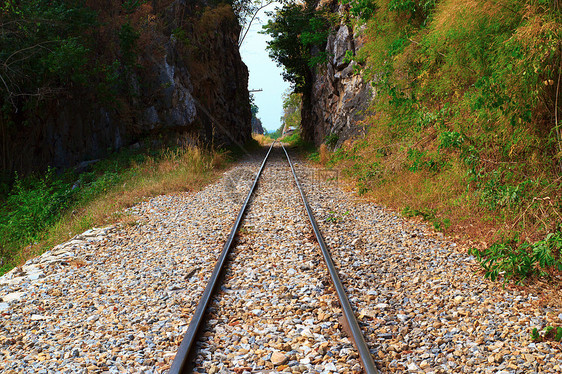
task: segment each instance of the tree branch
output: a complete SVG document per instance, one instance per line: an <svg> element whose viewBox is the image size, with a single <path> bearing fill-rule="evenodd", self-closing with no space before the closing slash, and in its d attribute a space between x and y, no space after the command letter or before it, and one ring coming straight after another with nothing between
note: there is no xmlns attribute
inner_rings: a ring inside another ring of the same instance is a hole
<svg viewBox="0 0 562 374"><path fill-rule="evenodd" d="M240 47L245 39L247 35L254 20L256 19L257 15L261 10L275 2L275 0L269 0L264 6L263 2L254 12L250 20L250 21L245 28L246 29L241 31L241 37L238 42L238 47Z"/></svg>
<svg viewBox="0 0 562 374"><path fill-rule="evenodd" d="M45 48L41 45L51 43L56 43L60 41L52 40L51 41L47 41L35 44L35 45L18 50L14 52L9 56L6 59L3 63L4 66L9 66L8 61L15 55L23 52L29 50L37 48L38 47L43 48Z"/></svg>

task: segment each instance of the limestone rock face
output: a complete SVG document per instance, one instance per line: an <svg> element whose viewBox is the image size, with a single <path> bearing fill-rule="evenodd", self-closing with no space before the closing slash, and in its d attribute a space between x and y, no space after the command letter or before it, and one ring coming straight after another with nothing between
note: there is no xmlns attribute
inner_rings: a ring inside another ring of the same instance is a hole
<svg viewBox="0 0 562 374"><path fill-rule="evenodd" d="M195 56L193 66L190 71L193 88L193 96L197 98L196 105L198 111L197 123L201 140L218 145L222 144L243 145L251 136L251 111L249 102L248 81L248 71L246 66L242 61L238 48L238 39L240 27L236 18L232 12L232 17L223 19L218 23L212 23L212 29L205 32L204 40L199 41L206 46L206 50L199 55Z"/></svg>
<svg viewBox="0 0 562 374"><path fill-rule="evenodd" d="M346 54L354 55L363 44L362 29L359 25L354 31L347 24L339 24L332 32L328 38L326 48L327 55L330 56L327 63L317 69L313 74L311 92L303 96L302 125L304 138L318 145L324 141L328 135L334 134L337 139L336 146L348 139L359 135L365 130L361 123L363 119L374 94L370 82L365 82L360 74L356 61L347 61ZM346 12L345 8L338 5L336 1L331 1L334 12Z"/></svg>
<svg viewBox="0 0 562 374"><path fill-rule="evenodd" d="M189 127L194 121L197 115L195 100L191 93L193 90L191 83L190 74L184 66L177 66L172 57L175 51L175 43L173 37L166 47L166 54L163 59L156 64L155 70L157 70L156 79L156 85L162 87L160 98L159 96L154 104L145 110L145 114L143 118L143 126L152 130L158 127Z"/></svg>
<svg viewBox="0 0 562 374"><path fill-rule="evenodd" d="M340 25L337 30L335 36L330 35L328 39L328 50L332 49L331 50L333 56L332 60L332 64L335 68L340 69L344 68L348 64L344 62L345 55L348 50L353 52L353 45L348 25Z"/></svg>
<svg viewBox="0 0 562 374"><path fill-rule="evenodd" d="M252 133L257 134L264 134L265 132L264 128L263 127L262 122L259 118L255 117L252 117L251 123L252 125Z"/></svg>
<svg viewBox="0 0 562 374"><path fill-rule="evenodd" d="M207 2L203 0L184 1L175 0L166 11L159 13L169 28L154 37L162 53L154 54L148 48L139 52L139 58L147 65L143 69L121 73L127 83L129 92L122 92L118 101L105 102L97 100L92 88L75 89L71 94L47 100L38 108L27 112L14 114L14 125L4 126L0 122L0 170L8 174L17 171L23 174L45 170L48 166L63 169L73 167L85 161L99 159L118 149L134 144L147 135L166 134L190 141L217 145L244 144L251 136L251 113L247 88L248 71L239 54L238 46L239 24L231 8L225 6L212 14L214 22L207 22L203 31L190 27L192 19L185 20L186 14L193 17ZM175 37L173 31L179 24L184 24L186 39L197 44L197 49L190 50Z"/></svg>

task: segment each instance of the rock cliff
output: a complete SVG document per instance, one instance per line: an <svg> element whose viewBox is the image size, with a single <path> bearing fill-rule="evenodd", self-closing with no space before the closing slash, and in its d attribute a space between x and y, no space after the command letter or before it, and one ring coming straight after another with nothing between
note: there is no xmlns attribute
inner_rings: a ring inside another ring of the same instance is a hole
<svg viewBox="0 0 562 374"><path fill-rule="evenodd" d="M255 117L252 117L252 122L251 120L252 126L252 133L257 134L264 134L265 132L265 131L263 127L262 122L259 118Z"/></svg>
<svg viewBox="0 0 562 374"><path fill-rule="evenodd" d="M151 9L147 16L157 20L152 24L165 26L150 28L150 42L143 43L142 30L139 40L137 65L132 69L119 71L122 80L126 81L126 88L110 101L100 99L91 87L74 87L62 95L44 100L35 108L19 108L0 124L0 165L4 173L41 171L50 166L61 169L72 167L84 161L101 158L118 149L136 142L144 136L173 133L190 141L218 145L243 144L251 137L251 115L247 88L248 72L240 57L237 44L240 26L230 6L222 5L210 9L204 0L188 2L177 0L164 9Z"/></svg>
<svg viewBox="0 0 562 374"><path fill-rule="evenodd" d="M361 122L364 118L373 94L371 85L363 80L355 61L350 61L349 56L354 56L364 42L361 27L353 28L347 24L342 23L334 27L328 38L326 45L326 52L329 60L317 68L312 74L311 90L303 96L302 125L304 138L318 145L331 135L332 144L337 146L347 139L361 134L364 130ZM346 5L340 5L335 0L328 3L332 11L342 16L347 12Z"/></svg>

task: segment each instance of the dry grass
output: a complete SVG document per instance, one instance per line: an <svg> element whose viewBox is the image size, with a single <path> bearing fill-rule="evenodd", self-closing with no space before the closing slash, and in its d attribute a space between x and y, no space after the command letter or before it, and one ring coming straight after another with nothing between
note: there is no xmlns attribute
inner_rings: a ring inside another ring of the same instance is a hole
<svg viewBox="0 0 562 374"><path fill-rule="evenodd" d="M327 147L326 144L321 144L321 145L319 149L319 159L321 164L324 165L329 161L330 155Z"/></svg>
<svg viewBox="0 0 562 374"><path fill-rule="evenodd" d="M273 140L273 139L266 135L261 134L257 134L253 133L252 136L252 138L258 142L261 146L270 145Z"/></svg>
<svg viewBox="0 0 562 374"><path fill-rule="evenodd" d="M434 28L440 30L449 29L453 25L459 23L459 19L463 22L473 22L477 17L473 16L478 13L490 17L496 17L501 16L502 12L507 10L505 1L483 1L485 2L474 0L449 0L438 3L435 19L433 23Z"/></svg>
<svg viewBox="0 0 562 374"><path fill-rule="evenodd" d="M77 207L66 215L46 233L44 240L25 248L19 257L20 264L88 229L116 223L129 224L134 223L134 218L126 214L124 210L142 201L154 196L200 190L204 186L214 181L220 176L219 169L224 168L227 163L226 154L213 151L204 151L196 147L190 146L183 149L167 150L160 159L148 158L144 162L132 165L130 169L123 172L127 174L124 183L117 185L88 203Z"/></svg>
<svg viewBox="0 0 562 374"><path fill-rule="evenodd" d="M490 213L481 208L473 195L467 194L466 185L466 171L463 165L458 162L452 162L450 168L437 173L426 170L411 171L404 166L408 159L407 149L414 148L436 151L436 137L431 128L426 130L413 145L402 139L392 139L378 120L370 125L377 127L377 131L370 131L365 140L368 145L354 150L353 142L343 146L347 153L353 154L360 159L344 159L337 163L337 168L351 170L359 164L367 165L376 161L380 168L379 178L370 177L360 183L358 174L347 177L347 181L355 185L358 190L363 182L368 191L362 193L364 197L395 211L401 212L405 209L423 212L436 212L431 223L441 224L440 230L459 239L472 240L474 246L480 247L493 240L498 232L498 227ZM450 222L450 226L443 225L444 222Z"/></svg>

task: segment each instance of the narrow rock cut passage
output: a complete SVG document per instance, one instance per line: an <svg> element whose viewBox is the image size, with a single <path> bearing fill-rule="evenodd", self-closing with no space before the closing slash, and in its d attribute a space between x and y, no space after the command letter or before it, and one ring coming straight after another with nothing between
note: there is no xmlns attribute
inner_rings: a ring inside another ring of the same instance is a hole
<svg viewBox="0 0 562 374"><path fill-rule="evenodd" d="M199 192L156 197L129 210L137 223L91 230L0 277L0 373L167 373L221 250L264 154L260 154L227 171L221 180ZM381 373L561 373L562 355L559 342L532 342L531 329L562 325L562 310L542 307L537 297L526 291L489 282L479 272L473 258L464 249L418 222L410 221L341 189L337 172L310 168L296 161L296 169L369 345ZM267 165L246 216L221 287L214 299L207 326L198 344L200 350L195 358L195 371L211 373L275 372L310 373L352 373L359 370L359 359L353 346L341 330L339 319L341 311L286 162L277 148Z"/></svg>

